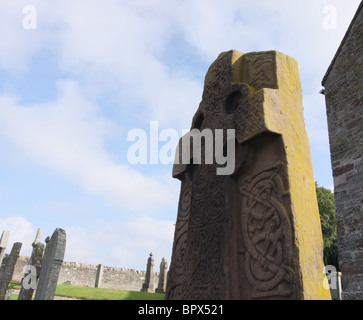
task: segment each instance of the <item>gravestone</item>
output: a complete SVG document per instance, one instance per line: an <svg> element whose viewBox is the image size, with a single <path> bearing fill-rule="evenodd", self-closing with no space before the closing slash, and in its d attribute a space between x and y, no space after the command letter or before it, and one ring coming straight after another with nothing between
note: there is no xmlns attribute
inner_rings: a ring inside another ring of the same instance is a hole
<svg viewBox="0 0 363 320"><path fill-rule="evenodd" d="M158 286L156 290L154 291L157 293L165 293L166 288L167 274L167 270L168 266L166 258L163 258L160 264L160 269Z"/></svg>
<svg viewBox="0 0 363 320"><path fill-rule="evenodd" d="M11 251L7 259L7 262L4 270L1 276L0 283L0 300L4 300L5 298L9 283L11 280L14 272L14 268L20 252L22 245L23 244L18 242L13 244L13 246Z"/></svg>
<svg viewBox="0 0 363 320"><path fill-rule="evenodd" d="M97 268L96 278L95 283L95 288L100 288L102 286L102 282L104 266L101 264L99 264Z"/></svg>
<svg viewBox="0 0 363 320"><path fill-rule="evenodd" d="M342 274L343 273L334 271L332 276L331 278L330 293L331 291L332 300L342 300L342 291L341 280Z"/></svg>
<svg viewBox="0 0 363 320"><path fill-rule="evenodd" d="M309 143L304 122L301 87L297 62L288 56L276 51L253 52L245 54L232 50L220 54L206 75L202 100L192 122L191 133L181 138L177 150L172 176L181 180L181 187L171 263L167 282L166 299L331 299L330 292L323 287L323 245ZM215 145L209 146L210 134ZM200 155L196 154L193 150L200 150ZM222 170L232 166L232 170ZM193 146L189 140L192 136Z"/></svg>
<svg viewBox="0 0 363 320"><path fill-rule="evenodd" d="M153 270L154 262L153 254L151 252L147 262L147 269L145 275L145 281L141 290L141 291L146 292L154 292L154 282L153 280L154 274Z"/></svg>
<svg viewBox="0 0 363 320"><path fill-rule="evenodd" d="M39 279L41 268L44 250L44 245L41 241L41 229L38 229L36 237L32 245L33 248L32 253L25 271L24 276L22 280L22 286L18 296L18 300L31 300L33 296L34 290L35 289ZM34 270L36 274L32 274Z"/></svg>
<svg viewBox="0 0 363 320"><path fill-rule="evenodd" d="M5 230L2 233L2 235L0 241L0 268L2 263L4 255L7 245L10 232L11 231Z"/></svg>
<svg viewBox="0 0 363 320"><path fill-rule="evenodd" d="M46 246L43 258L42 265L37 288L35 295L34 300L53 300L57 284L62 262L64 258L66 243L66 233L64 229L57 228L54 232L51 238L48 237L46 240Z"/></svg>

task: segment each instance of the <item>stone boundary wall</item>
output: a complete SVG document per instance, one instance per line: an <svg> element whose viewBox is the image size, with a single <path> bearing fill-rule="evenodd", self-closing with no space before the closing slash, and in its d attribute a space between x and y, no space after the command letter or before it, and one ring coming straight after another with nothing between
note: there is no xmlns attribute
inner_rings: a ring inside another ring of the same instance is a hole
<svg viewBox="0 0 363 320"><path fill-rule="evenodd" d="M145 271L141 271L137 270L104 266L103 271L102 284L98 287L102 288L135 291L141 291L145 278ZM58 284L62 284L67 283L72 285L81 286L95 287L96 275L98 266L94 265L74 262L63 262L58 280ZM20 256L15 266L14 272L12 280L20 282L23 276L23 271L28 262L29 257ZM159 273L154 271L154 287L157 288L159 279ZM7 261L7 255L5 255L0 271L0 275Z"/></svg>

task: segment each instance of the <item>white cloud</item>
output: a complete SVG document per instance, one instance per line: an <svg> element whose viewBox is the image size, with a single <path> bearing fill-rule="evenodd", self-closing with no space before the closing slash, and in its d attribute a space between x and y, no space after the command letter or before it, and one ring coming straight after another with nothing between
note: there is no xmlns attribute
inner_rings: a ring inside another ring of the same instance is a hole
<svg viewBox="0 0 363 320"><path fill-rule="evenodd" d="M138 237L143 237L147 239L153 239L159 241L163 241L167 242L173 239L174 232L174 228L173 224L176 222L170 221L164 221L155 219L148 216L142 216L126 224L126 229L132 230L132 233Z"/></svg>
<svg viewBox="0 0 363 320"><path fill-rule="evenodd" d="M142 103L145 120L158 120L163 124L174 125L189 124L191 117L198 106L201 95L200 84L185 74L172 72L157 57L165 46L173 31L171 18L167 19L167 13L157 11L166 3L161 1L159 7L145 2L140 6L112 1L112 3L106 6L98 1L86 6L72 2L72 10L63 22L65 26L60 32L60 48L61 64L65 70L78 70L84 74L89 74L86 78L90 86L99 75L109 85L120 92L122 108L126 111ZM114 80L113 84L109 82L108 78Z"/></svg>
<svg viewBox="0 0 363 320"><path fill-rule="evenodd" d="M318 1L290 2L283 0L269 2L258 0L251 4L238 0L222 1L143 1L132 3L111 1L106 5L97 1L87 1L87 7L83 1L69 2L60 11L50 10L53 21L49 18L47 22L57 21L61 26L55 36L58 40L57 50L60 56L60 62L64 69L72 72L76 71L87 79L89 85L93 87L95 82L102 87L102 82L120 91L122 107L126 110L142 104L141 114L144 119L158 120L162 123L178 127L189 127L191 118L198 107L202 92L202 84L194 80L192 76L169 68L158 58L174 35L180 35L193 51L209 63L217 57L220 52L234 48L244 52L248 51L276 49L290 55L298 60L302 77L317 77L320 81L344 34L356 5L340 1ZM337 6L337 30L327 30L323 28L324 15L323 8L328 4ZM315 89L305 86L303 91L320 90L320 82ZM102 76L102 81L93 80ZM324 42L324 50L320 47Z"/></svg>
<svg viewBox="0 0 363 320"><path fill-rule="evenodd" d="M112 265L109 266L113 267L118 267L132 269L135 264L135 259L136 261L138 260L134 250L129 245L131 241L125 243L128 245L116 245L110 249L110 261ZM139 270L143 270L141 261L140 260L137 269Z"/></svg>
<svg viewBox="0 0 363 320"><path fill-rule="evenodd" d="M131 221L125 225L125 230L128 230L128 237L133 241L127 241L127 248L132 252L138 252L138 259L134 259L140 262L134 268L140 268L145 265L141 270L145 270L146 263L149 253L152 252L154 257L154 265L155 271L158 271L159 263L164 256L170 264L171 257L171 251L173 243L174 231L174 225L175 221L154 219L149 216L143 216L135 220Z"/></svg>
<svg viewBox="0 0 363 320"><path fill-rule="evenodd" d="M0 52L0 67L3 69L14 72L22 72L27 69L28 58L40 48L44 42L41 32L34 33L33 30L25 30L22 25L23 18L26 16L23 13L23 7L27 4L20 1L2 1L0 7L0 21L1 39L0 41L2 49Z"/></svg>
<svg viewBox="0 0 363 320"><path fill-rule="evenodd" d="M19 216L9 216L5 218L0 218L0 232L2 233L3 230L9 230L10 232L7 247L5 252L10 254L12 247L15 242L22 242L22 247L19 255L26 256L30 256L32 249L32 244L34 240L36 235L36 231L30 222L24 218Z"/></svg>
<svg viewBox="0 0 363 320"><path fill-rule="evenodd" d="M96 1L41 1L33 1L32 5L37 9L38 28L34 30L26 30L22 28L23 8L27 3L23 1L2 3L0 13L0 28L7 31L1 39L3 49L0 53L0 68L14 71L23 72L27 70L27 64L35 53L44 50L50 50L57 59L57 63L64 72L70 72L84 79L88 86L90 96L111 89L119 92L123 109L128 110L142 104L146 112L146 119L151 118L170 121L175 125L188 124L191 116L198 104L201 93L196 82L187 75L174 72L170 75L170 70L156 57L164 50L168 40L174 32L172 11L165 12L165 8L173 9L165 1L132 3L109 0L107 4ZM179 111L188 109L192 110L185 116ZM179 115L175 116L176 111Z"/></svg>
<svg viewBox="0 0 363 320"><path fill-rule="evenodd" d="M144 270L149 253L153 252L156 263L164 257L169 261L173 241L174 231L174 221L156 219L146 215L141 216L141 217L124 222L119 221L107 222L103 220L89 222L83 227L69 226L65 228L67 235L67 246L65 260L81 262L87 261L89 263L97 264L101 263L107 266L129 268Z"/></svg>
<svg viewBox="0 0 363 320"><path fill-rule="evenodd" d="M116 125L99 115L96 106L83 97L77 83L73 81L63 81L58 84L60 91L58 100L48 104L42 104L26 107L18 105L12 97L0 96L0 119L1 127L0 131L4 135L22 150L25 158L50 167L82 184L85 189L93 193L105 194L112 203L133 212L152 208L156 210L162 206L172 203L174 196L168 184L158 178L144 175L127 165L114 163L104 147L104 139ZM120 150L121 153L127 150Z"/></svg>
<svg viewBox="0 0 363 320"><path fill-rule="evenodd" d="M201 57L209 63L222 51L234 48L244 52L249 51L274 49L287 53L299 61L301 75L322 77L352 17L352 12L357 6L353 1L348 5L346 1L311 1L291 2L284 0L269 2L257 0L252 3L238 0L220 1L172 1L168 0L127 2L109 0L106 4L97 0L85 1L63 1L34 1L38 13L39 29L26 31L21 28L22 2L15 4L5 4L1 20L7 36L4 40L2 67L15 67L24 63L38 50L44 48L51 49L63 71L73 73L84 79L89 89L88 93L112 89L119 92L121 108L127 112L142 105L139 116L145 120L158 120L162 123L178 127L189 127L191 118L198 106L201 97L202 86L189 75L169 67L159 58L175 35L179 36ZM324 16L323 8L327 4L337 6L337 30L324 30L323 25Z"/></svg>
<svg viewBox="0 0 363 320"><path fill-rule="evenodd" d="M95 250L92 244L92 238L89 232L82 227L67 227L65 231L66 231L66 247L65 256L64 260L70 262L95 261L97 255Z"/></svg>

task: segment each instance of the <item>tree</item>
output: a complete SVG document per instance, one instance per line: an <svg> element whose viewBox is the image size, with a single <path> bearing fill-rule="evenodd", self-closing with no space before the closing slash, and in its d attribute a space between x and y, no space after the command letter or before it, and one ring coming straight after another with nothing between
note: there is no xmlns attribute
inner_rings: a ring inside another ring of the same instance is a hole
<svg viewBox="0 0 363 320"><path fill-rule="evenodd" d="M324 245L323 249L324 257L324 261L325 265L332 265L339 271L338 253L337 236L337 225L335 211L334 199L334 195L330 190L323 187L319 187L316 182L316 191L321 223L323 238Z"/></svg>

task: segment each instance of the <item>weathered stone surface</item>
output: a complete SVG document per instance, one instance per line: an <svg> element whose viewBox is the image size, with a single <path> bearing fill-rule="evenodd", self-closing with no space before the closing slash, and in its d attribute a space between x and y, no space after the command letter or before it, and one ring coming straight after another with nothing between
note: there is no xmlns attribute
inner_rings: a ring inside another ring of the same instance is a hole
<svg viewBox="0 0 363 320"><path fill-rule="evenodd" d="M1 266L3 259L5 251L7 246L8 240L10 233L10 231L6 230L4 230L0 239L0 266Z"/></svg>
<svg viewBox="0 0 363 320"><path fill-rule="evenodd" d="M97 268L96 278L95 283L95 288L100 288L102 285L103 274L104 266L101 264L99 264Z"/></svg>
<svg viewBox="0 0 363 320"><path fill-rule="evenodd" d="M164 257L161 262L160 265L160 269L158 286L156 290L154 291L157 293L165 293L166 289L167 276L167 272L168 266L166 258Z"/></svg>
<svg viewBox="0 0 363 320"><path fill-rule="evenodd" d="M18 296L18 300L31 300L33 296L34 290L39 279L44 250L44 245L41 241L41 229L38 229L36 237L32 245L33 248L32 253L27 265L27 269L28 271L24 273L24 276L22 280L22 286ZM34 281L35 283L27 286L23 281L26 279L30 272L29 267L34 266L36 272Z"/></svg>
<svg viewBox="0 0 363 320"><path fill-rule="evenodd" d="M147 263L147 268L145 276L145 281L141 290L141 291L148 292L154 292L154 274L153 270L154 262L153 254L151 252Z"/></svg>
<svg viewBox="0 0 363 320"><path fill-rule="evenodd" d="M34 300L53 300L61 267L62 262L64 258L65 251L66 245L66 233L64 229L57 228L54 232L50 240L46 239L47 244L45 250L43 258L42 265L37 288L35 295Z"/></svg>
<svg viewBox="0 0 363 320"><path fill-rule="evenodd" d="M8 257L6 265L4 270L1 276L0 283L0 300L4 300L8 287L10 281L11 281L14 270L14 267L19 256L20 251L22 246L22 243L16 242L13 246L11 251Z"/></svg>
<svg viewBox="0 0 363 320"><path fill-rule="evenodd" d="M331 299L330 292L323 287L322 237L309 144L304 122L300 80L296 60L276 51L254 52L246 54L233 50L221 54L209 69L205 79L203 97L192 123L192 129L211 129L216 140L218 129L235 129L235 165L232 175L215 173L220 166L216 157L210 165L206 161L196 164L192 155L191 164L185 163L178 152L172 175L182 181L171 264L167 281L166 299ZM182 137L178 151L182 150L185 142ZM213 158L201 152L204 161ZM228 142L224 132L224 140L228 150Z"/></svg>
<svg viewBox="0 0 363 320"><path fill-rule="evenodd" d="M325 89L325 95L333 176L336 212L338 231L338 244L340 268L342 272L342 299L363 299L363 240L363 142L363 41L363 1L359 7L333 60L322 82Z"/></svg>
<svg viewBox="0 0 363 320"><path fill-rule="evenodd" d="M342 300L342 296L341 279L341 272L336 272L336 270L333 274L331 286L330 285L330 290L332 298L332 300Z"/></svg>

